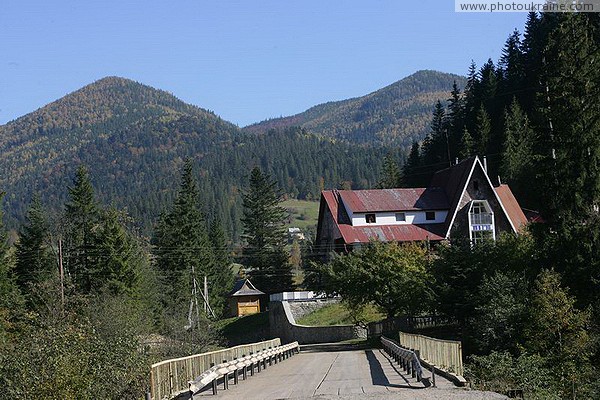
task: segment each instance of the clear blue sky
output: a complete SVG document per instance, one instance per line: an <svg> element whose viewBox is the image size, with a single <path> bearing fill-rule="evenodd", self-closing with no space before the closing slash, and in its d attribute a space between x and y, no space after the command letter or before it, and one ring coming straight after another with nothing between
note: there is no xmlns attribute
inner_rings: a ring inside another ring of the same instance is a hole
<svg viewBox="0 0 600 400"><path fill-rule="evenodd" d="M324 0L314 1L265 0L219 1L197 0L2 0L0 7L0 124L32 111L102 77L113 75L129 78L171 92L184 101L212 110L225 119L242 126L268 118L294 114L319 103L363 95L396 81L420 69L429 69L465 74L472 58L479 66L490 57L497 59L507 36L516 28L522 31L527 14L517 13L474 14L454 13L454 0L375 0L353 1Z"/></svg>

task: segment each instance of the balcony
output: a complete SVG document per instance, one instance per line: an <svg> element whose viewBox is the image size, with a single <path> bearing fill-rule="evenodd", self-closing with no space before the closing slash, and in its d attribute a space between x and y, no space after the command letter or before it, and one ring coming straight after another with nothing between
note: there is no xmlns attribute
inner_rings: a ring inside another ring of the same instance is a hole
<svg viewBox="0 0 600 400"><path fill-rule="evenodd" d="M493 223L493 214L491 213L480 213L476 214L472 213L470 215L470 222L472 226L475 225L492 225Z"/></svg>

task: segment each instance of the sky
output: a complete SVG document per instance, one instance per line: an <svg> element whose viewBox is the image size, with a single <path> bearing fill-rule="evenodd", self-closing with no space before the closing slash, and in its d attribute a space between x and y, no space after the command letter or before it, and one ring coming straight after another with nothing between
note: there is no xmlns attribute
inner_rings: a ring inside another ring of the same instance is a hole
<svg viewBox="0 0 600 400"><path fill-rule="evenodd" d="M168 91L186 102L211 110L228 121L243 126L269 118L296 114L320 103L365 95L425 68L465 75L472 59L479 67L489 58L498 60L505 40L515 28L522 31L526 18L525 13L454 13L454 0L365 0L361 1L321 0L244 0L240 1L218 0L2 0L0 7L0 125L13 120L105 76L120 76Z"/></svg>

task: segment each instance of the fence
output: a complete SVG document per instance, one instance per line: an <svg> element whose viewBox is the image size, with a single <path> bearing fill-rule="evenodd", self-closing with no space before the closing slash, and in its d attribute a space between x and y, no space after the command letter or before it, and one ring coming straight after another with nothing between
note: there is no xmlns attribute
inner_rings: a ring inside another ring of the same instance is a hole
<svg viewBox="0 0 600 400"><path fill-rule="evenodd" d="M456 324L456 320L441 316L431 316L409 317L404 316L404 317L389 318L385 320L374 322L368 324L368 337L378 337L384 335L390 337L395 336L400 331L412 331L418 329L446 326Z"/></svg>
<svg viewBox="0 0 600 400"><path fill-rule="evenodd" d="M325 298L325 296L321 294L317 294L316 292L308 291L297 291L295 292L286 292L271 294L270 297L270 301L285 301L306 300L310 300L314 299Z"/></svg>
<svg viewBox="0 0 600 400"><path fill-rule="evenodd" d="M198 376L215 365L267 349L271 347L280 346L281 342L279 338L274 339L252 344L242 345L226 349L174 359L162 361L151 366L150 385L152 400L160 400L173 397L176 393L188 390L188 382L195 379Z"/></svg>
<svg viewBox="0 0 600 400"><path fill-rule="evenodd" d="M454 341L438 339L421 335L399 332L399 341L401 346L414 350L418 350L421 358L426 362L448 372L462 377L464 370L462 360L462 347L460 341Z"/></svg>

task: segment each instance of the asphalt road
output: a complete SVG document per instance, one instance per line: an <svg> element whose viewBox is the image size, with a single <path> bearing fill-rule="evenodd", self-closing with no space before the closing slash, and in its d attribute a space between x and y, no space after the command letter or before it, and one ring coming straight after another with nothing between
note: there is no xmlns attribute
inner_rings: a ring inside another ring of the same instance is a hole
<svg viewBox="0 0 600 400"><path fill-rule="evenodd" d="M246 400L307 399L311 398L324 399L437 399L505 399L496 393L472 391L454 387L452 383L438 376L436 378L436 387L427 387L406 374L384 353L380 349L366 350L326 352L303 352L266 369L244 381L240 379L239 385L235 385L230 381L229 389L225 392L220 384L217 396L213 396L210 390L194 395L193 399ZM426 372L424 377L429 377L430 373Z"/></svg>

